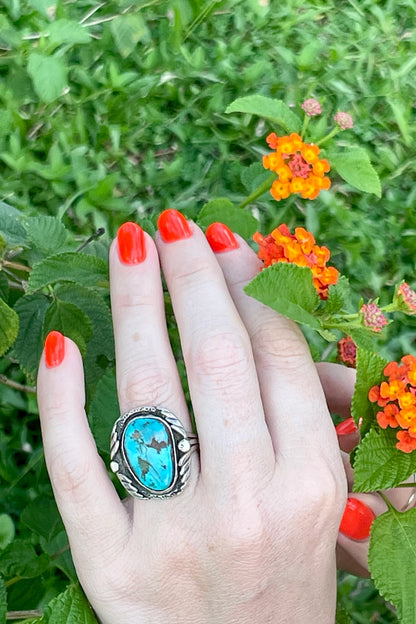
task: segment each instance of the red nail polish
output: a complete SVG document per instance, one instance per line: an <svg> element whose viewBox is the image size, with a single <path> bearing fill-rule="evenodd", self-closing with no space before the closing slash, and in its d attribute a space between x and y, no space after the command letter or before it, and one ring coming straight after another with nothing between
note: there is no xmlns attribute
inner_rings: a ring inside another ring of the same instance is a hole
<svg viewBox="0 0 416 624"><path fill-rule="evenodd" d="M238 248L238 243L233 233L226 225L216 221L208 226L205 233L209 244L214 252L223 252Z"/></svg>
<svg viewBox="0 0 416 624"><path fill-rule="evenodd" d="M158 228L162 237L163 241L169 243L188 238L193 234L186 219L181 213L174 209L168 209L161 213L158 219Z"/></svg>
<svg viewBox="0 0 416 624"><path fill-rule="evenodd" d="M132 265L140 263L144 260L146 256L145 239L143 230L136 223L130 222L125 222L119 229L117 235L119 255L121 261L126 264Z"/></svg>
<svg viewBox="0 0 416 624"><path fill-rule="evenodd" d="M340 526L339 531L348 537L360 541L368 538L370 534L370 529L375 517L374 512L366 505L361 501L355 498L348 497L345 509Z"/></svg>
<svg viewBox="0 0 416 624"><path fill-rule="evenodd" d="M57 366L61 364L64 358L65 354L65 337L58 331L51 331L46 338L44 347L45 361L47 367L52 368Z"/></svg>
<svg viewBox="0 0 416 624"><path fill-rule="evenodd" d="M350 417L336 425L335 430L336 428L337 435L346 435L357 431L358 429L352 417Z"/></svg>

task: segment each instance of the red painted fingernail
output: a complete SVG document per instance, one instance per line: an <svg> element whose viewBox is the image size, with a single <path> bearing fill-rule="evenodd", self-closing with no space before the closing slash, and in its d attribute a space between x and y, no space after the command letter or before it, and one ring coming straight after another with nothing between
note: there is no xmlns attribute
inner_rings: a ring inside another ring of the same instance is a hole
<svg viewBox="0 0 416 624"><path fill-rule="evenodd" d="M65 337L58 331L51 331L46 338L44 347L45 359L46 366L49 368L55 367L61 364L64 358L65 354Z"/></svg>
<svg viewBox="0 0 416 624"><path fill-rule="evenodd" d="M205 234L209 244L214 252L223 252L238 248L238 243L233 233L226 225L219 222L211 223L206 230Z"/></svg>
<svg viewBox="0 0 416 624"><path fill-rule="evenodd" d="M335 430L336 428L337 435L346 435L357 431L358 429L353 418L351 417L350 417L336 425Z"/></svg>
<svg viewBox="0 0 416 624"><path fill-rule="evenodd" d="M125 222L119 229L117 235L119 255L121 261L126 264L133 265L143 262L146 256L145 239L144 232L136 223L130 222Z"/></svg>
<svg viewBox="0 0 416 624"><path fill-rule="evenodd" d="M355 540L363 540L369 538L371 525L375 518L374 512L366 505L361 501L355 498L348 497L345 509L340 526L339 531L348 537Z"/></svg>
<svg viewBox="0 0 416 624"><path fill-rule="evenodd" d="M163 241L169 243L188 238L193 234L186 219L183 214L174 209L168 209L161 213L158 219L158 228L161 234Z"/></svg>

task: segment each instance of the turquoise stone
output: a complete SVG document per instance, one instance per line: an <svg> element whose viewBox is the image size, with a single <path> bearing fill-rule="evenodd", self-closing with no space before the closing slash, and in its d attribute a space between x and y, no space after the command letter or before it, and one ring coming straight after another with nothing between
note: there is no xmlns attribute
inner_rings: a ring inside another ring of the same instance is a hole
<svg viewBox="0 0 416 624"><path fill-rule="evenodd" d="M175 476L174 471L174 451L172 437L170 431L163 421L155 417L147 416L145 417L134 417L128 424L125 430L123 444L126 457L132 471L142 485L148 489L158 492L162 492L170 487Z"/></svg>

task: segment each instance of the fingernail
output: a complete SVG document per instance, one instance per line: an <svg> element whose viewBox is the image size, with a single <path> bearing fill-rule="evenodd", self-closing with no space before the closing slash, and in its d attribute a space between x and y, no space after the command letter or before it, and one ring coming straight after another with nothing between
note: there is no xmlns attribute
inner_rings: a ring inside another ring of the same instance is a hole
<svg viewBox="0 0 416 624"><path fill-rule="evenodd" d="M188 238L193 234L186 219L181 213L174 209L168 209L161 213L158 219L158 228L162 237L163 241L169 243Z"/></svg>
<svg viewBox="0 0 416 624"><path fill-rule="evenodd" d="M56 367L61 364L64 358L65 354L65 337L58 331L51 331L46 338L44 347L45 359L46 367L51 368Z"/></svg>
<svg viewBox="0 0 416 624"><path fill-rule="evenodd" d="M214 252L223 252L238 248L238 243L233 233L226 225L219 222L216 222L209 225L206 230L205 234L209 244Z"/></svg>
<svg viewBox="0 0 416 624"><path fill-rule="evenodd" d="M353 418L351 417L350 417L336 425L335 430L336 428L337 435L346 435L357 431L358 429Z"/></svg>
<svg viewBox="0 0 416 624"><path fill-rule="evenodd" d="M130 222L125 222L119 229L117 235L119 255L121 261L126 264L131 265L137 264L143 262L146 256L145 239L143 230L136 223Z"/></svg>
<svg viewBox="0 0 416 624"><path fill-rule="evenodd" d="M348 497L345 509L340 526L339 531L348 537L352 539L360 541L368 538L370 534L370 529L375 517L374 512L366 505L361 501L355 498Z"/></svg>

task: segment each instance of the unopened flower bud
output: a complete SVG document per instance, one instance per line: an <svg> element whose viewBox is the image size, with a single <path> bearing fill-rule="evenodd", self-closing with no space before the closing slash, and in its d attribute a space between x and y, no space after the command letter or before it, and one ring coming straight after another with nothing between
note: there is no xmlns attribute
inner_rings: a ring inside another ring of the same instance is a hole
<svg viewBox="0 0 416 624"><path fill-rule="evenodd" d="M354 124L353 119L351 115L345 112L338 112L334 117L334 121L339 125L342 130L349 129L353 128Z"/></svg>
<svg viewBox="0 0 416 624"><path fill-rule="evenodd" d="M307 116L311 117L314 116L321 114L321 105L316 99L310 98L304 101L301 106Z"/></svg>

